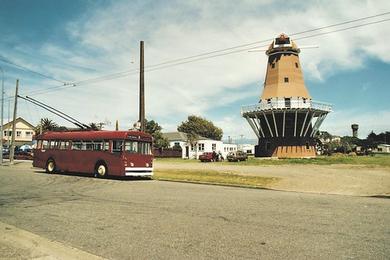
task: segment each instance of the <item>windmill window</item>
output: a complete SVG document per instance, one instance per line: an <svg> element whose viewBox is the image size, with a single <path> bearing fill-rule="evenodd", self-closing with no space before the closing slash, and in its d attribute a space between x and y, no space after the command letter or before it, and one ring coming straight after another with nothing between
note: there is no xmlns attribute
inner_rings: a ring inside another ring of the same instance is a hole
<svg viewBox="0 0 390 260"><path fill-rule="evenodd" d="M274 67L275 69L275 64L273 62L271 65L272 70Z"/></svg>
<svg viewBox="0 0 390 260"><path fill-rule="evenodd" d="M266 141L265 148L267 151L270 150L270 144L271 143L267 142Z"/></svg>
<svg viewBox="0 0 390 260"><path fill-rule="evenodd" d="M289 82L289 78L287 77L285 77L284 80L285 83L288 83Z"/></svg>
<svg viewBox="0 0 390 260"><path fill-rule="evenodd" d="M299 68L299 66L297 62L295 64L296 69L297 68Z"/></svg>
<svg viewBox="0 0 390 260"><path fill-rule="evenodd" d="M276 38L275 40L275 44L279 45L282 44L290 44L290 40L289 37L285 37L283 38Z"/></svg>
<svg viewBox="0 0 390 260"><path fill-rule="evenodd" d="M306 142L306 149L309 150L310 148L309 144L310 143Z"/></svg>

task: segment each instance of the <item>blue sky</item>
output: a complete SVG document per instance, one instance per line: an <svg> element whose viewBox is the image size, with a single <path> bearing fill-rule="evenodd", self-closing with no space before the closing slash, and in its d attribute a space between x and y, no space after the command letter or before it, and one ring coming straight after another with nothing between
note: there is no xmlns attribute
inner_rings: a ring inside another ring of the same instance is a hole
<svg viewBox="0 0 390 260"><path fill-rule="evenodd" d="M144 39L146 66L174 59L275 37L282 32L289 34L339 22L390 11L390 4L386 1L313 1L286 4L282 1L242 1L239 6L233 1L101 1L0 0L0 55L18 64L66 82L73 82L138 68L139 41ZM338 135L350 135L350 123L360 123L360 137L364 138L372 129L377 132L390 130L389 84L387 79L390 71L390 21L357 29L297 41L298 45L318 45L319 49L303 49L300 56L306 84L313 99L334 104L334 110L324 122L322 129ZM167 68L146 73L147 117L158 121L166 131L171 131L190 114L196 114L212 120L224 130L225 136L255 138L250 128L240 116L240 106L258 102L265 71L266 55L262 52L244 52L238 53ZM108 122L107 129L114 128L115 120L119 120L121 128L128 129L137 119L137 97L138 75L134 73L125 77L62 89L33 96L70 114L84 122ZM0 61L0 66L5 72L6 95L12 95L16 78L20 79L21 94L31 94L37 90L58 86L62 83L27 72ZM19 114L35 125L41 117L50 117L61 124L70 125L60 119L21 100ZM390 18L389 14L375 20ZM8 105L6 101L5 114L7 118ZM285 9L280 9L282 2Z"/></svg>

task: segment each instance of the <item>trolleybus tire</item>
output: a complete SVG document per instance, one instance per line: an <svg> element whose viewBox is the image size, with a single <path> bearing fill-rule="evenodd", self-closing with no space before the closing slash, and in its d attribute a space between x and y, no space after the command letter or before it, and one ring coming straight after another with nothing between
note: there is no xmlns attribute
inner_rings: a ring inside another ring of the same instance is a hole
<svg viewBox="0 0 390 260"><path fill-rule="evenodd" d="M101 161L100 161L98 162L97 162L95 166L94 177L101 178L106 177L108 175L108 171L107 167L105 163Z"/></svg>
<svg viewBox="0 0 390 260"><path fill-rule="evenodd" d="M47 160L46 167L46 172L50 174L52 174L56 172L56 165L54 159L51 158Z"/></svg>

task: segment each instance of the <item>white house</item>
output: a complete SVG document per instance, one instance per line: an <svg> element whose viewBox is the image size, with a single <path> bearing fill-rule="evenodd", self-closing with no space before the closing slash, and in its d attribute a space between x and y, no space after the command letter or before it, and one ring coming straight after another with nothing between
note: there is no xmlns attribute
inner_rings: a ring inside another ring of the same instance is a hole
<svg viewBox="0 0 390 260"><path fill-rule="evenodd" d="M239 144L238 147L238 149L245 152L249 155L254 155L255 151L255 145L251 144Z"/></svg>
<svg viewBox="0 0 390 260"><path fill-rule="evenodd" d="M374 152L383 153L390 153L390 145L386 144L379 144L377 147L376 151Z"/></svg>
<svg viewBox="0 0 390 260"><path fill-rule="evenodd" d="M17 146L27 144L31 144L34 133L34 126L19 116L16 120L16 131L15 142ZM12 121L3 125L3 143L5 144L9 144L12 138L12 131L13 121Z"/></svg>
<svg viewBox="0 0 390 260"><path fill-rule="evenodd" d="M225 159L229 152L237 151L237 144L225 144L221 141L209 139L204 137L199 137L195 143L191 144L188 141L186 133L180 132L171 132L169 133L163 133L163 136L169 140L170 147L180 146L182 150L182 158L196 159L200 158L198 157L205 152L211 152L215 151L217 153L221 153Z"/></svg>

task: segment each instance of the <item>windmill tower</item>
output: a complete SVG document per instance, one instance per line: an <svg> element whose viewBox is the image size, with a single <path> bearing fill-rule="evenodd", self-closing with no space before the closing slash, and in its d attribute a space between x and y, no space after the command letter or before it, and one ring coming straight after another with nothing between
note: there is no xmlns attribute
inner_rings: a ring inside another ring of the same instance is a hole
<svg viewBox="0 0 390 260"><path fill-rule="evenodd" d="M268 59L264 88L258 104L249 106L243 106L241 109L241 115L246 119L258 138L258 144L255 149L255 157L272 157L289 158L314 157L316 154L314 138L321 124L329 112L331 112L331 105L313 101L305 85L299 59L300 50L294 42L285 34L281 34L273 41L266 52Z"/></svg>

